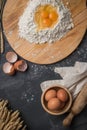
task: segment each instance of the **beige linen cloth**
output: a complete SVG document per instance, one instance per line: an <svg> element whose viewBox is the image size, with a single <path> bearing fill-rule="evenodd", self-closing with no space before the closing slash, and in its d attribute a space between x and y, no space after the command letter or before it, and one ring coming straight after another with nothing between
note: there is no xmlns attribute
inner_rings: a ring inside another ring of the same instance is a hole
<svg viewBox="0 0 87 130"><path fill-rule="evenodd" d="M56 86L61 85L67 88L71 93L73 97L73 99L76 97L81 90L82 88L85 84L86 82L87 84L87 62L76 62L74 66L72 67L58 67L57 69L57 66L54 70L54 72L59 73L62 78L62 80L53 80L45 81L40 84L42 91L43 91L48 88L52 86Z"/></svg>

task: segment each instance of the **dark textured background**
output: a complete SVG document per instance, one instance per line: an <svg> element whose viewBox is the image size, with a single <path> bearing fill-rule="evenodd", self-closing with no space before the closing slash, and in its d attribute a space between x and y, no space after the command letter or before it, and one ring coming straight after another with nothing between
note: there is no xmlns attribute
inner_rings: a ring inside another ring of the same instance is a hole
<svg viewBox="0 0 87 130"><path fill-rule="evenodd" d="M41 105L40 99L41 95L40 83L46 80L55 79L59 79L61 78L58 74L54 73L54 67L72 66L74 65L76 61L80 61L87 62L87 31L86 33L78 48L69 56L65 59L57 63L50 65L40 65L34 64L30 62L27 62L29 66L28 71L24 72L26 73L17 72L15 76L9 76L4 74L2 70L3 63L7 62L6 61L5 56L6 52L11 51L12 49L9 45L5 37L5 50L4 54L0 55L0 98L4 99L8 99L10 103L13 110L19 109L24 120L28 127L27 130L31 129L29 130L87 130L87 107L76 117L74 119L71 126L69 128L65 128L62 126L62 122L63 118L67 115L59 116L52 116L46 113L43 109ZM21 59L20 56L19 59Z"/></svg>

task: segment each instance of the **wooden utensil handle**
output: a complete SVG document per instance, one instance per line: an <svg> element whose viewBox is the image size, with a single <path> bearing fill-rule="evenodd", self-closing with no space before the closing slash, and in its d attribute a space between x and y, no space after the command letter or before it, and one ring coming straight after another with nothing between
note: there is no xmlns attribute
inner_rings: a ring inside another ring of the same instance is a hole
<svg viewBox="0 0 87 130"><path fill-rule="evenodd" d="M73 117L81 112L87 104L87 82L84 87L83 85L83 87L81 91L75 100L72 106L71 111L68 116L64 119L63 124L65 126L69 126L70 125L73 118Z"/></svg>
<svg viewBox="0 0 87 130"><path fill-rule="evenodd" d="M66 116L68 117L63 120L63 125L65 126L69 126L71 124L73 117L74 119L74 114L72 112L68 114L70 115Z"/></svg>
<svg viewBox="0 0 87 130"><path fill-rule="evenodd" d="M4 43L2 31L0 31L0 35L1 39L0 41L1 41L0 45L0 49L1 55L4 51Z"/></svg>

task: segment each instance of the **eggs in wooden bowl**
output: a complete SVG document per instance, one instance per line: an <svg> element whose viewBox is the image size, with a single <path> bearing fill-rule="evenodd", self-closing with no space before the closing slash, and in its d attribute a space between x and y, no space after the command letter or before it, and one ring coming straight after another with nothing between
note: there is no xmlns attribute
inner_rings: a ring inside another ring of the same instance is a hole
<svg viewBox="0 0 87 130"><path fill-rule="evenodd" d="M72 96L68 89L64 88L66 87L58 86L53 86L45 90L42 94L41 99L41 103L45 111L49 113L49 114L56 115L61 115L67 112L70 108L72 104Z"/></svg>

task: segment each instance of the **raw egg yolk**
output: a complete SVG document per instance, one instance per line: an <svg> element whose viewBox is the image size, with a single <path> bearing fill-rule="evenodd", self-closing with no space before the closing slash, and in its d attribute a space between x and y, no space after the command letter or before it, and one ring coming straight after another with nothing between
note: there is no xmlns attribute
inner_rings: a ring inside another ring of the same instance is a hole
<svg viewBox="0 0 87 130"><path fill-rule="evenodd" d="M52 22L48 17L47 19L43 19L43 26L46 27L50 27L52 23Z"/></svg>
<svg viewBox="0 0 87 130"><path fill-rule="evenodd" d="M49 19L53 20L51 21L56 21L58 17L58 14L55 12L51 12L49 15Z"/></svg>
<svg viewBox="0 0 87 130"><path fill-rule="evenodd" d="M36 11L35 14L35 21L38 27L38 29L43 29L52 27L57 23L58 19L58 14L56 8L51 5L46 5L42 6L39 6Z"/></svg>
<svg viewBox="0 0 87 130"><path fill-rule="evenodd" d="M48 12L44 10L44 11L41 12L41 17L44 18L48 18L49 17L49 13Z"/></svg>

